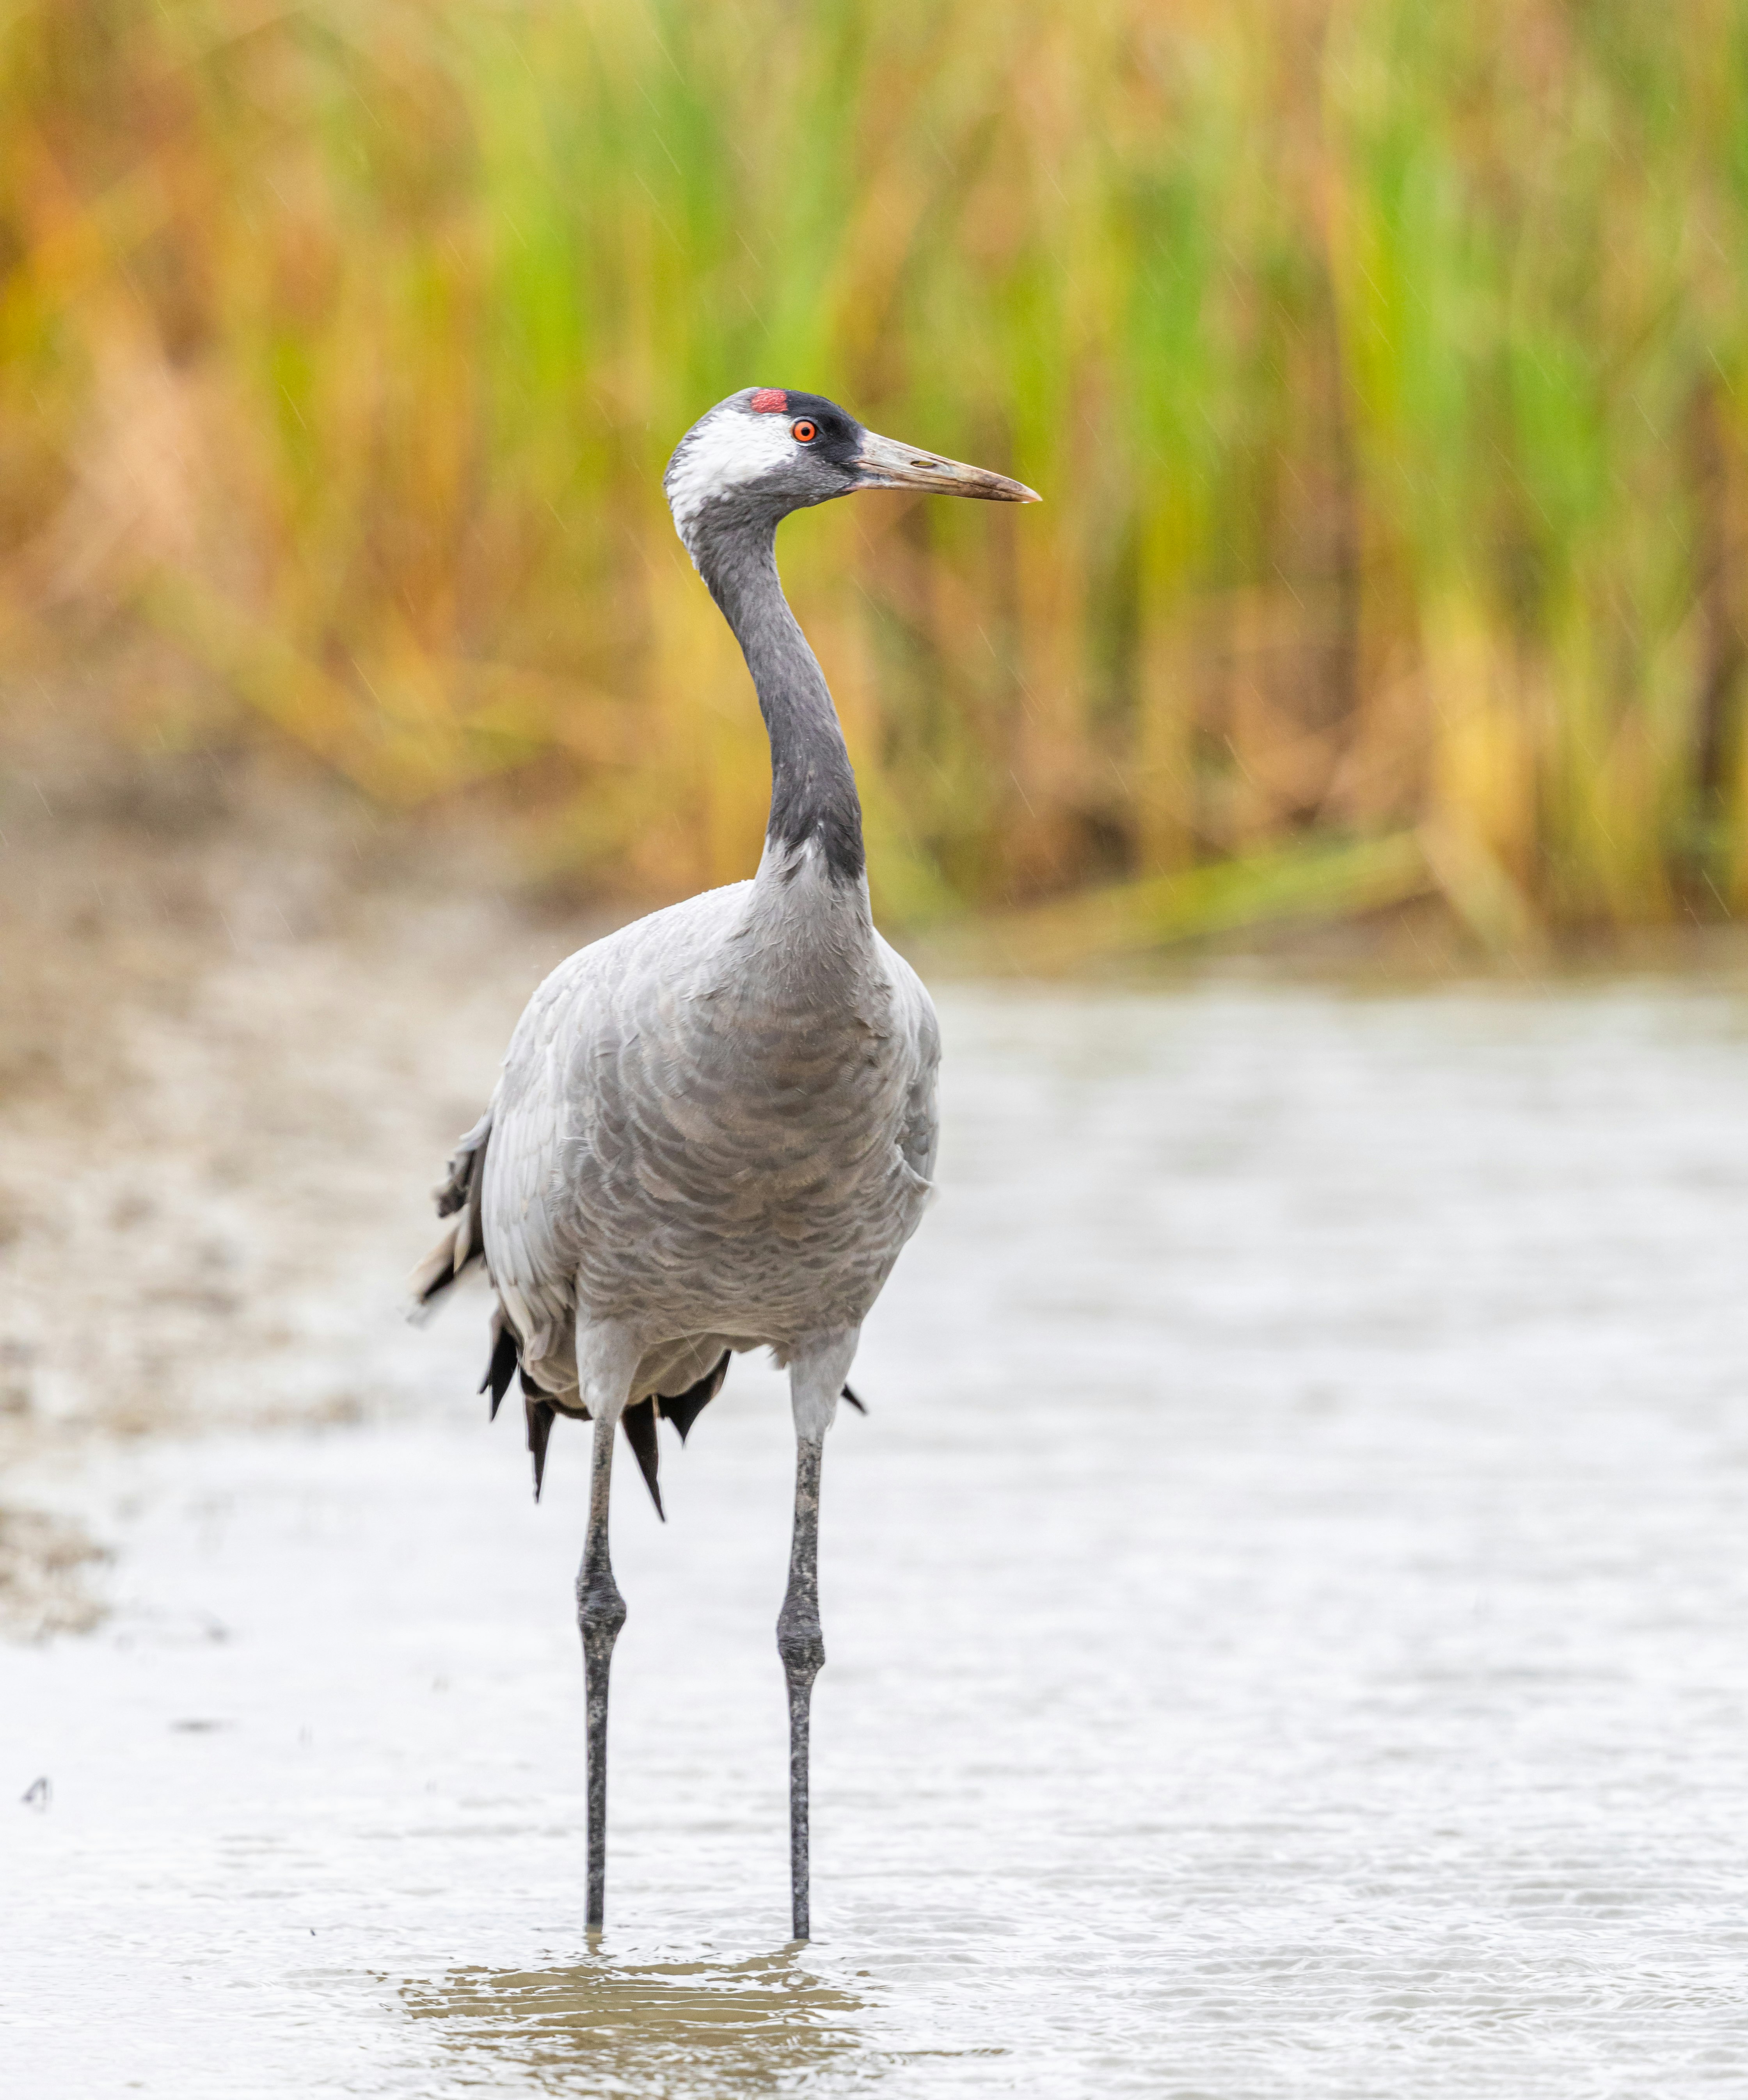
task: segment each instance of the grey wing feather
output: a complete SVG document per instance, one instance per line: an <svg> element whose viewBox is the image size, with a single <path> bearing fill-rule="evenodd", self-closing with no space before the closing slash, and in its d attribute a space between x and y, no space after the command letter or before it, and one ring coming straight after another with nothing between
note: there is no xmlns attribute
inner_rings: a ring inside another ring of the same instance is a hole
<svg viewBox="0 0 1748 2100"><path fill-rule="evenodd" d="M928 992L909 963L877 936L878 947L890 975L908 1035L913 1067L899 1142L905 1162L922 1180L932 1184L939 1141L939 1124L936 1096L940 1048L938 1019Z"/></svg>

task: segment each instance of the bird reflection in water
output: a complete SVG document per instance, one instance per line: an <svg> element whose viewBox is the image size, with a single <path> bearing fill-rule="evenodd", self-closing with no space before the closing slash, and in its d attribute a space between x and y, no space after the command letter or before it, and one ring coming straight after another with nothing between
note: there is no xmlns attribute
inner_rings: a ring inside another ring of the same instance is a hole
<svg viewBox="0 0 1748 2100"><path fill-rule="evenodd" d="M861 2010L858 1999L812 1976L786 1951L735 1962L677 1961L621 1965L599 1959L533 1972L461 1967L434 1981L403 1985L404 2002L414 2018L443 2023L445 2045L476 2060L486 2057L534 2076L537 2089L556 2093L609 2093L716 2095L793 2090L861 2043L850 2020Z"/></svg>

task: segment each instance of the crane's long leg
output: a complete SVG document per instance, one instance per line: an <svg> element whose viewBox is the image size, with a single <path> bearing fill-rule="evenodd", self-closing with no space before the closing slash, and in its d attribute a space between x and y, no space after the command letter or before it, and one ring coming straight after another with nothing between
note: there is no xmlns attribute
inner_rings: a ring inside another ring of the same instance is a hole
<svg viewBox="0 0 1748 2100"><path fill-rule="evenodd" d="M777 1643L787 1681L790 1744L790 1838L793 1937L799 1942L810 1938L809 1841L809 1742L811 1696L813 1683L826 1659L819 1612L817 1568L819 1502L823 1444L856 1352L858 1331L847 1329L812 1336L795 1351L790 1365L791 1394L797 1439L795 1511L788 1584L777 1626Z"/></svg>
<svg viewBox="0 0 1748 2100"><path fill-rule="evenodd" d="M819 1498L824 1427L798 1436L794 1524L788 1584L778 1621L777 1643L787 1679L790 1727L790 1806L793 1939L804 1942L810 1938L809 1865L809 1735L812 1683L826 1660L818 1606L817 1560Z"/></svg>
<svg viewBox="0 0 1748 2100"><path fill-rule="evenodd" d="M589 1520L584 1553L577 1584L578 1614L585 1660L587 1725L588 1881L587 1926L597 1932L604 1923L609 1678L613 1647L627 1615L627 1606L614 1580L609 1551L609 1501L617 1423L604 1412L594 1421Z"/></svg>

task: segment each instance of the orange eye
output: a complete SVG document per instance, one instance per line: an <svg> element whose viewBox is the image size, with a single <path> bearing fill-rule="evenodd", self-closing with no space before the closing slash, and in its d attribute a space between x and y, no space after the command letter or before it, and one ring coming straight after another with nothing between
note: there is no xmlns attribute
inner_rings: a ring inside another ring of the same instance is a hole
<svg viewBox="0 0 1748 2100"><path fill-rule="evenodd" d="M817 425L810 420L803 419L795 423L792 427L792 436L799 442L804 443L812 443L817 435Z"/></svg>

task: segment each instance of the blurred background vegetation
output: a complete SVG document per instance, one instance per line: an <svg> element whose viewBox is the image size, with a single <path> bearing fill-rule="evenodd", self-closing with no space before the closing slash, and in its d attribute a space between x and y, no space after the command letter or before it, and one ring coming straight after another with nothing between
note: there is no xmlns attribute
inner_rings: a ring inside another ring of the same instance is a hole
<svg viewBox="0 0 1748 2100"><path fill-rule="evenodd" d="M1748 902L1743 694L1748 472L1748 5L1736 0L10 0L0 27L0 727L189 749L288 741L374 801L407 811L469 803L516 826L530 858L598 893L648 900L746 873L756 856L768 779L762 733L736 651L673 537L658 483L671 444L702 408L746 383L822 390L892 435L1022 475L1047 498L1036 511L859 498L785 527L785 577L834 686L865 789L878 907L900 924L980 908L1041 906L1066 945L1126 946L1280 910L1352 911L1436 892L1490 946L1518 949L1568 930L1726 915Z"/></svg>

